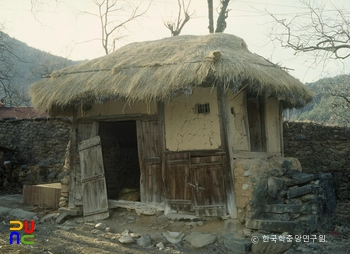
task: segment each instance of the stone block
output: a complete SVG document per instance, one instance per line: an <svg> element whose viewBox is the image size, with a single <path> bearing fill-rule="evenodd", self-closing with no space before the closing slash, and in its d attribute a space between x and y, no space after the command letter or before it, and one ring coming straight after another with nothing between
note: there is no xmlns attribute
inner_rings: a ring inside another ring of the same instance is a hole
<svg viewBox="0 0 350 254"><path fill-rule="evenodd" d="M82 214L82 210L78 208L73 209L65 208L62 207L58 209L58 211L60 214L65 213L70 216L81 216Z"/></svg>
<svg viewBox="0 0 350 254"><path fill-rule="evenodd" d="M268 220L261 219L257 220L247 220L246 223L246 227L252 229L258 229L263 230L269 232L277 232L281 233L285 232L292 233L299 232L299 228L297 223L293 221L284 221Z"/></svg>
<svg viewBox="0 0 350 254"><path fill-rule="evenodd" d="M283 179L276 177L269 177L268 180L268 194L272 197L276 197L278 192L279 191L285 188L285 181Z"/></svg>
<svg viewBox="0 0 350 254"><path fill-rule="evenodd" d="M276 242L271 240L270 236L268 234L269 240L265 242L263 236L255 236L255 240L253 245L252 246L252 252L255 253L263 253L276 254L283 253L290 249L292 246L292 242L280 241L278 239L278 235ZM271 235L271 237L276 237L276 235Z"/></svg>
<svg viewBox="0 0 350 254"><path fill-rule="evenodd" d="M317 192L317 190L315 186L311 185L307 185L300 187L290 190L287 194L288 198L293 198L305 195L306 194L312 193L316 194Z"/></svg>
<svg viewBox="0 0 350 254"><path fill-rule="evenodd" d="M274 205L265 205L264 207L264 211L268 213L276 213L280 214L287 213L294 213L309 212L311 211L311 207L310 205L302 204L278 204Z"/></svg>
<svg viewBox="0 0 350 254"><path fill-rule="evenodd" d="M242 238L232 238L234 237L224 240L224 244L226 248L230 251L235 253L240 254L246 253L250 251L252 246L252 242L249 240Z"/></svg>

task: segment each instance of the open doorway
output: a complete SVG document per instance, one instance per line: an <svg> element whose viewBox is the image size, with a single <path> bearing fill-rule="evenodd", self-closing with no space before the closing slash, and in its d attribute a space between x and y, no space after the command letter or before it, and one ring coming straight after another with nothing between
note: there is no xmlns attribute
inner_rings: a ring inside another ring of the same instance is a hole
<svg viewBox="0 0 350 254"><path fill-rule="evenodd" d="M140 170L138 154L137 142L136 121L120 121L116 122L99 122L99 135L101 139L103 158L108 199L136 201L140 201Z"/></svg>

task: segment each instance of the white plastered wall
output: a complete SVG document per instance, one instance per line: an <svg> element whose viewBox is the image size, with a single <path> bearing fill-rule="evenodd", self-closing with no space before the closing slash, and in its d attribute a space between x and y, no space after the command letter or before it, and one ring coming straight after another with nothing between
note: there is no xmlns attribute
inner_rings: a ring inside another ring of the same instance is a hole
<svg viewBox="0 0 350 254"><path fill-rule="evenodd" d="M211 88L202 88L198 87L193 90L193 94L189 96L181 95L169 101L165 102L165 121L166 143L166 148L171 151L195 150L206 149L215 149L219 148L221 143L220 138L220 125L219 121L216 90ZM210 114L198 114L193 111L196 103L200 104L209 103L210 105Z"/></svg>
<svg viewBox="0 0 350 254"><path fill-rule="evenodd" d="M139 102L129 103L122 101L109 101L102 104L92 104L92 108L88 110L84 111L82 107L79 108L78 113L78 118L90 117L99 116L120 115L127 114L157 114L157 107L155 102L146 103L144 102Z"/></svg>

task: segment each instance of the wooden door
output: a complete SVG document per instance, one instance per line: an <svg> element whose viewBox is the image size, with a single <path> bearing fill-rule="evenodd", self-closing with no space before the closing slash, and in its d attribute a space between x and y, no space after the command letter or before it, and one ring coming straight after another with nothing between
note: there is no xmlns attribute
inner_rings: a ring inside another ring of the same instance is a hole
<svg viewBox="0 0 350 254"><path fill-rule="evenodd" d="M137 130L138 148L140 167L140 194L141 202L148 203L154 202L157 203L161 203L163 200L163 184L161 166L160 162L159 141L159 133L158 122L153 120L147 120L145 121L137 121Z"/></svg>
<svg viewBox="0 0 350 254"><path fill-rule="evenodd" d="M108 202L104 172L102 152L101 145L101 141L99 136L95 136L91 138L83 141L79 143L79 151L81 171L82 190L83 202L83 209L84 221L92 221L104 219L109 217Z"/></svg>
<svg viewBox="0 0 350 254"><path fill-rule="evenodd" d="M248 98L247 103L248 119L249 127L250 141L251 151L264 152L266 151L266 147L265 126L264 109L262 101L258 98Z"/></svg>
<svg viewBox="0 0 350 254"><path fill-rule="evenodd" d="M190 180L189 152L179 152L177 153L172 153L168 154L166 158L167 176L167 184L166 184L168 196L168 205L172 210L181 211L192 211L192 189L190 185L191 179Z"/></svg>
<svg viewBox="0 0 350 254"><path fill-rule="evenodd" d="M196 213L197 216L222 216L226 215L226 201L224 180L223 171L223 167L222 156L209 156L207 157L197 157L191 158L191 183L189 184L192 188L193 192L193 209Z"/></svg>

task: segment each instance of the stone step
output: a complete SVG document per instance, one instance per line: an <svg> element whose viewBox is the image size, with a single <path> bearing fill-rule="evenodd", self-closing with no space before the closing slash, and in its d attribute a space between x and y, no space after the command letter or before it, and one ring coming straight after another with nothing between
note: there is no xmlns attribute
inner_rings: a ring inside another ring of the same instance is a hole
<svg viewBox="0 0 350 254"><path fill-rule="evenodd" d="M311 212L312 208L310 205L306 204L277 204L273 205L265 205L264 208L264 212L271 213L283 214L286 213L294 213Z"/></svg>
<svg viewBox="0 0 350 254"><path fill-rule="evenodd" d="M280 233L287 232L293 234L299 232L298 223L293 221L281 221L271 220L261 219L257 219L255 220L247 220L245 226L248 228L252 229L263 230L269 232L276 232Z"/></svg>
<svg viewBox="0 0 350 254"><path fill-rule="evenodd" d="M287 196L289 198L293 198L302 196L310 193L317 194L318 194L318 186L311 184L307 185L305 185L301 187L298 187L294 189L288 191Z"/></svg>

